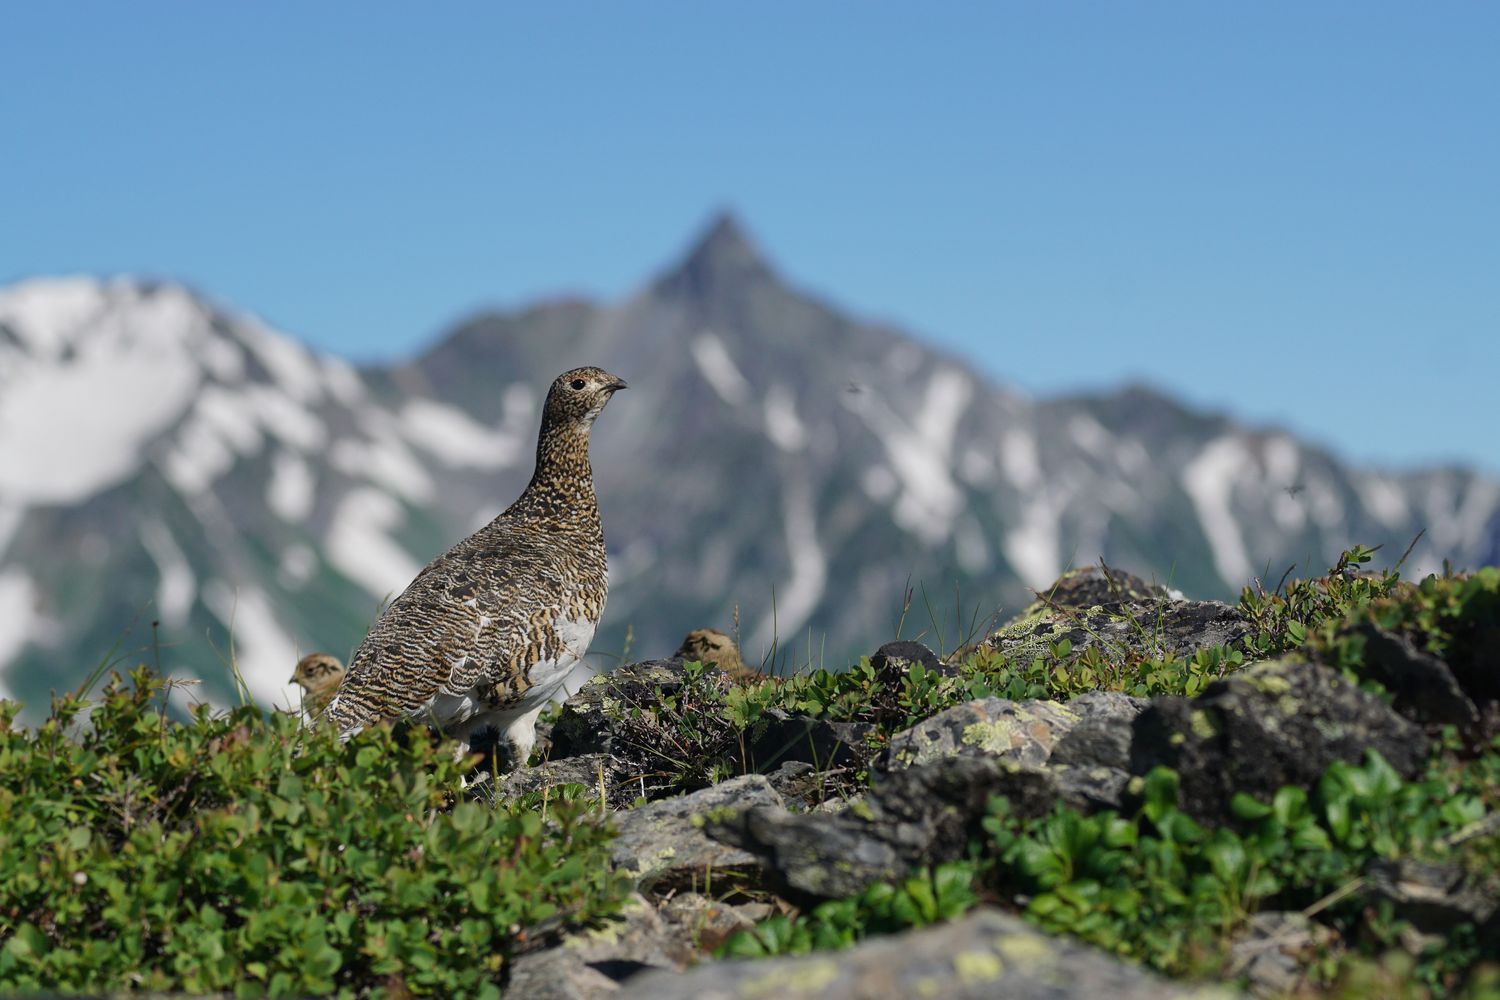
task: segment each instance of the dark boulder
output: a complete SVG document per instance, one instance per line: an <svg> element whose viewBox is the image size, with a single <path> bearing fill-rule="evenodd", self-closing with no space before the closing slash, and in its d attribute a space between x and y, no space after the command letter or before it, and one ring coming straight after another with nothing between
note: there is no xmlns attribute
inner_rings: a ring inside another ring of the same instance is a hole
<svg viewBox="0 0 1500 1000"><path fill-rule="evenodd" d="M1267 800L1282 786L1312 787L1335 760L1359 764L1370 750L1378 753L1406 779L1416 777L1425 760L1429 744L1421 728L1395 712L1376 696L1345 680L1337 671L1293 657L1258 664L1211 685L1196 699L1160 697L1136 720L1131 752L1131 771L1138 776L1161 764L1180 774L1182 809L1200 820L1215 822L1228 817L1231 797L1241 791Z"/></svg>

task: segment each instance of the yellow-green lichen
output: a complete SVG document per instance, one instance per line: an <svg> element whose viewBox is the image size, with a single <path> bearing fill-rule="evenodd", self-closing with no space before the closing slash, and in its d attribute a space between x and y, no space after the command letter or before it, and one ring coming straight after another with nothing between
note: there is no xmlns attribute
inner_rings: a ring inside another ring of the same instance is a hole
<svg viewBox="0 0 1500 1000"><path fill-rule="evenodd" d="M1216 719L1207 712L1201 709L1194 709L1189 716L1189 724L1193 734L1201 739L1210 739L1218 736L1221 730Z"/></svg>
<svg viewBox="0 0 1500 1000"><path fill-rule="evenodd" d="M1002 934L995 939L995 947L1007 960L1024 969L1032 969L1055 962L1056 955L1045 939L1033 934L1018 934Z"/></svg>
<svg viewBox="0 0 1500 1000"><path fill-rule="evenodd" d="M1003 964L999 958L991 952L982 950L970 950L956 954L953 960L954 968L960 983L971 984L995 981L1003 975Z"/></svg>
<svg viewBox="0 0 1500 1000"><path fill-rule="evenodd" d="M1011 724L1006 720L998 719L990 722L977 722L965 727L961 736L962 745L973 747L987 753L1002 754L1016 747Z"/></svg>
<svg viewBox="0 0 1500 1000"><path fill-rule="evenodd" d="M788 991L812 992L825 988L839 978L839 967L836 961L828 959L818 959L788 965L773 969L759 976L745 981L741 995L747 998L761 997Z"/></svg>

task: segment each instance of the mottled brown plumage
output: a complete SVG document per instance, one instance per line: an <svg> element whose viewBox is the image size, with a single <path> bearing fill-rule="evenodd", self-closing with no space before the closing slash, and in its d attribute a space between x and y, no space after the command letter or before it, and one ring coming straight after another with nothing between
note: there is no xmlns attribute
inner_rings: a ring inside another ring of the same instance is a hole
<svg viewBox="0 0 1500 1000"><path fill-rule="evenodd" d="M626 387L623 381L596 367L566 371L551 386L543 410L534 475L520 497L498 517L430 563L382 614L351 658L346 677L323 718L346 738L378 720L421 717L460 737L459 755L485 729L497 729L523 763L533 743L535 719L587 649L607 597L606 554L588 452L590 426L616 390Z"/></svg>
<svg viewBox="0 0 1500 1000"><path fill-rule="evenodd" d="M325 653L312 653L302 658L297 664L289 681L304 688L303 707L309 717L315 718L322 713L334 695L345 674L345 667L336 657Z"/></svg>

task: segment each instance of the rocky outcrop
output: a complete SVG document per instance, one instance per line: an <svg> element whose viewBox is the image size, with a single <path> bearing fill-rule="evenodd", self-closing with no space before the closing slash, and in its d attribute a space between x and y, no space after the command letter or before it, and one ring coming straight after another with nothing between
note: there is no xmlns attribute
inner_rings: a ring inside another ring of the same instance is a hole
<svg viewBox="0 0 1500 1000"><path fill-rule="evenodd" d="M1053 647L1067 640L1074 655L1096 648L1108 658L1132 659L1138 661L1193 657L1199 650L1238 645L1253 633L1253 626L1238 609L1220 602L1160 599L1148 602L1126 601L1083 609L1066 606L1033 605L1031 611L1003 626L985 640L982 647L1020 661L1049 656Z"/></svg>
<svg viewBox="0 0 1500 1000"><path fill-rule="evenodd" d="M734 778L691 794L655 802L616 814L618 833L611 856L617 867L631 875L640 886L665 889L685 885L703 889L718 871L721 881L736 868L759 868L759 858L722 840L710 838L703 830L710 817L721 809L780 808L783 801L764 776L753 774Z"/></svg>
<svg viewBox="0 0 1500 1000"><path fill-rule="evenodd" d="M680 659L631 664L588 684L566 705L553 730L552 761L503 776L494 791L507 798L573 784L602 789L619 831L612 859L657 908L649 918L632 908L606 931L518 961L511 981L547 997L942 996L1090 997L1229 995L1168 983L1085 947L1037 934L1001 912L981 910L945 926L867 941L846 952L749 962L701 961L703 954L778 908L804 909L968 855L997 796L1016 817L1043 817L1062 805L1086 812L1110 809L1132 814L1154 767L1176 771L1180 809L1210 827L1233 822L1229 804L1240 791L1266 801L1288 784L1311 791L1335 760L1357 765L1375 752L1407 779L1423 770L1435 726L1485 733L1487 700L1461 672L1399 634L1356 625L1365 669L1391 693L1388 701L1317 660L1295 655L1253 664L1210 683L1195 697L1138 698L1116 691L1092 691L1067 700L976 699L956 704L962 669L915 642L888 643L869 658L871 702L859 714L880 724L855 724L776 707L747 713L744 728L711 736L741 775L686 794L648 778L654 760L681 749L660 746L667 708L681 716L730 680L721 671L688 675ZM1186 600L1130 575L1094 567L1066 577L983 645L1014 663L1060 663L1093 648L1106 667L1192 657L1199 649L1242 646L1253 626L1236 607ZM1494 880L1450 864L1403 859L1372 864L1357 888L1360 898L1405 920L1412 950L1457 925L1470 924L1487 944L1500 937L1500 890ZM1251 914L1226 936L1226 969L1263 997L1300 990L1310 960L1342 946L1336 931L1299 911ZM951 706L898 730L911 715L912 691ZM1465 839L1494 835L1493 813L1460 832ZM694 725L727 727L723 717Z"/></svg>
<svg viewBox="0 0 1500 1000"><path fill-rule="evenodd" d="M1371 751L1377 752L1405 778L1414 777L1425 759L1428 743L1420 727L1399 715L1379 698L1348 681L1335 671L1292 657L1256 665L1213 684L1195 699L1160 697L1135 722L1130 765L1133 773L1143 774L1155 766L1168 766L1180 774L1183 811L1210 822L1226 818L1232 795L1243 791L1264 799L1286 784L1310 788L1334 760L1357 764Z"/></svg>
<svg viewBox="0 0 1500 1000"><path fill-rule="evenodd" d="M903 1000L916 997L941 997L956 1000L1061 1000L1065 998L1109 997L1118 1000L1225 1000L1237 994L1220 988L1179 984L1122 963L1097 950L1060 938L1044 936L1018 918L993 909L980 909L952 923L893 937L871 939L848 951L757 961L723 961L701 964L682 974L658 970L631 979L617 995L622 1000L747 1000L774 996L781 1000Z"/></svg>

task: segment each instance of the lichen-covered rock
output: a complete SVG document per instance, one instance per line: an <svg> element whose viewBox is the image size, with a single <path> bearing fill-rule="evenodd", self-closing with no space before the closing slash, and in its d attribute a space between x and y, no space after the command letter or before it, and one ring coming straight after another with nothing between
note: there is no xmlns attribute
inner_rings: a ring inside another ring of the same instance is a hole
<svg viewBox="0 0 1500 1000"><path fill-rule="evenodd" d="M1000 627L981 645L1014 660L1025 661L1049 655L1051 648L1065 639L1070 643L1072 656L1096 647L1107 661L1189 658L1202 649L1238 645L1255 631L1251 623L1238 609L1216 601L1165 600L1150 602L1129 602L1081 609L1035 605L1024 615Z"/></svg>
<svg viewBox="0 0 1500 1000"><path fill-rule="evenodd" d="M703 963L681 974L653 971L630 979L617 996L622 1000L745 1000L772 997L782 1000L904 1000L919 997L941 997L953 1000L1076 1000L1107 997L1119 1000L1208 1000L1236 995L1221 988L1175 983L1065 938L1046 937L1019 918L984 907L953 922L903 934L870 938L850 950L791 958Z"/></svg>
<svg viewBox="0 0 1500 1000"><path fill-rule="evenodd" d="M1142 775L1158 764L1179 772L1183 810L1210 823L1227 817L1230 799L1239 790L1267 800L1285 784L1311 788L1335 759L1356 764L1374 749L1407 780L1417 775L1426 756L1428 742L1420 728L1331 669L1291 657L1259 664L1212 684L1198 698L1159 697L1136 721L1131 754L1131 772Z"/></svg>
<svg viewBox="0 0 1500 1000"><path fill-rule="evenodd" d="M591 1000L617 996L621 981L649 969L679 970L696 958L696 950L677 927L663 921L651 904L638 894L627 903L620 914L596 928L566 937L559 945L520 956L511 968L507 994L537 1000Z"/></svg>
<svg viewBox="0 0 1500 1000"><path fill-rule="evenodd" d="M705 826L709 836L758 855L768 872L770 883L789 896L804 899L842 898L859 892L873 883L903 877L913 867L961 858L971 837L977 836L991 795L1006 795L1018 815L1043 815L1064 795L1057 782L1045 771L981 756L948 758L883 774L869 793L840 812L793 813L776 806L758 806L716 813Z"/></svg>
<svg viewBox="0 0 1500 1000"><path fill-rule="evenodd" d="M718 810L751 806L781 809L782 801L765 776L752 774L734 778L690 794L662 800L616 814L615 821L619 832L612 849L612 863L635 878L641 886L662 889L683 886L703 888L712 873L728 874L731 869L757 870L761 862L757 856L705 834L705 823Z"/></svg>
<svg viewBox="0 0 1500 1000"><path fill-rule="evenodd" d="M1097 607L1112 608L1128 603L1143 603L1170 599L1172 594L1164 587L1150 583L1129 572L1101 565L1091 565L1064 573L1049 587L1038 592L1038 604L1045 607L1068 607L1078 609Z"/></svg>
<svg viewBox="0 0 1500 1000"><path fill-rule="evenodd" d="M887 769L923 764L945 757L986 755L1034 766L1047 760L1058 740L1080 721L1080 716L1069 707L1050 701L1015 702L1005 699L991 697L965 703L943 711L892 737L888 747L877 757L876 766Z"/></svg>
<svg viewBox="0 0 1500 1000"><path fill-rule="evenodd" d="M1135 721L1150 704L1149 700L1114 692L1088 692L1069 701L1066 707L1080 717L1078 722L1059 738L1049 759L1052 763L1088 767L1105 767L1124 771L1129 768L1131 744Z"/></svg>
<svg viewBox="0 0 1500 1000"><path fill-rule="evenodd" d="M553 760L595 753L607 753L626 760L638 760L643 750L622 737L622 725L633 711L650 710L659 702L660 692L675 692L685 684L681 660L649 660L622 666L614 671L592 678L564 703L563 711L551 729L551 755Z"/></svg>

